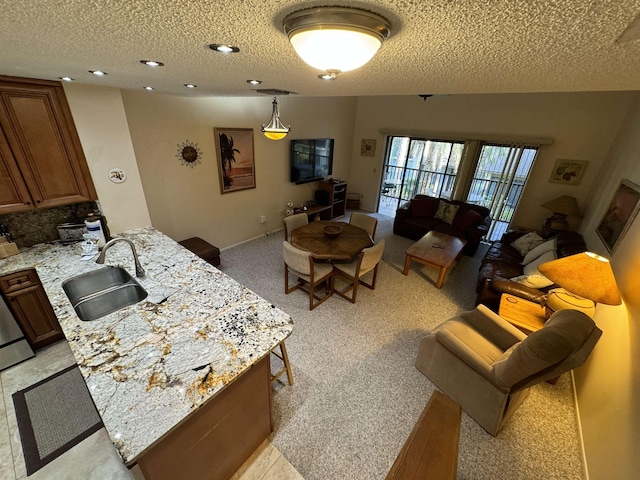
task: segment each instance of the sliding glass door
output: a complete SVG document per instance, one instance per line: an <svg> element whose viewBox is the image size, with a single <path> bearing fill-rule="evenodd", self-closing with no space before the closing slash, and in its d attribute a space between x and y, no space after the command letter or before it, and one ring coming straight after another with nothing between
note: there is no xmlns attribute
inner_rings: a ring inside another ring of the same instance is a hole
<svg viewBox="0 0 640 480"><path fill-rule="evenodd" d="M445 198L451 198L454 190L456 178L462 157L464 142L440 141L408 137L393 136L388 138L388 147L382 177L378 212L393 216L401 201L409 200L417 194L422 194Z"/></svg>
<svg viewBox="0 0 640 480"><path fill-rule="evenodd" d="M507 230L521 196L538 151L538 147L514 144L490 144L486 143L482 146L467 196L466 201L484 206L490 209L492 221L486 240L497 240Z"/></svg>

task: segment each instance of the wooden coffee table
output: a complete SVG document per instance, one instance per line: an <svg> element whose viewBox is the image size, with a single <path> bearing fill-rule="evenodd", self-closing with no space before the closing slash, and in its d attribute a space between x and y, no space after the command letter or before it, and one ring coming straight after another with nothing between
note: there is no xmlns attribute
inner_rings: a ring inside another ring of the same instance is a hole
<svg viewBox="0 0 640 480"><path fill-rule="evenodd" d="M447 270L460 255L467 241L450 235L438 232L430 231L412 246L406 250L406 256L403 274L408 275L411 261L415 261L422 264L441 269L436 284L436 288L441 288Z"/></svg>

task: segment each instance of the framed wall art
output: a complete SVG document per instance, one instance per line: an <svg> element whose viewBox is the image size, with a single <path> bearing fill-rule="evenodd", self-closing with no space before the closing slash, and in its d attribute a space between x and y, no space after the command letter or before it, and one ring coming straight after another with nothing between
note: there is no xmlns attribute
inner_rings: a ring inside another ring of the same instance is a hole
<svg viewBox="0 0 640 480"><path fill-rule="evenodd" d="M375 156L376 144L376 140L374 139L362 139L361 142L361 156L368 156L373 157Z"/></svg>
<svg viewBox="0 0 640 480"><path fill-rule="evenodd" d="M559 183L567 185L579 185L581 182L587 168L589 161L574 160L558 159L552 172L549 182L555 183Z"/></svg>
<svg viewBox="0 0 640 480"><path fill-rule="evenodd" d="M622 240L624 235L633 221L640 207L640 186L637 185L627 180L623 180L615 192L602 220L596 230L597 233L605 245L609 252L613 252Z"/></svg>
<svg viewBox="0 0 640 480"><path fill-rule="evenodd" d="M220 189L222 194L256 187L253 133L253 128L226 128L214 127L214 132L220 185Z"/></svg>

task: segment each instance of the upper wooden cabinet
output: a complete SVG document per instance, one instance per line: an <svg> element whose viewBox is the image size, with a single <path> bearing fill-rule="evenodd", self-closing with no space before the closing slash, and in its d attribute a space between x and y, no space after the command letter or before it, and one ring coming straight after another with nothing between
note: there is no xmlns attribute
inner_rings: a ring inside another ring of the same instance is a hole
<svg viewBox="0 0 640 480"><path fill-rule="evenodd" d="M97 199L96 193L62 86L57 82L0 76L0 214L45 207L50 207L89 201Z"/></svg>

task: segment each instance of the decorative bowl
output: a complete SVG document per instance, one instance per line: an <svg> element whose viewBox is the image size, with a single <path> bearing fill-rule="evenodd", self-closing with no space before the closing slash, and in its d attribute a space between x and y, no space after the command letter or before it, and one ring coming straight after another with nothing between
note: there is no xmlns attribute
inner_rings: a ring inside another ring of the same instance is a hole
<svg viewBox="0 0 640 480"><path fill-rule="evenodd" d="M343 229L339 226L335 225L327 225L323 227L323 231L325 235L329 238L334 238L338 237L341 233Z"/></svg>

